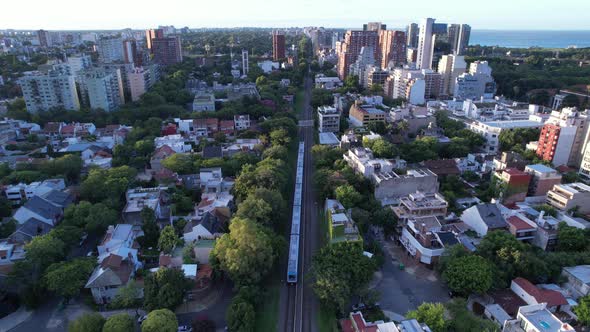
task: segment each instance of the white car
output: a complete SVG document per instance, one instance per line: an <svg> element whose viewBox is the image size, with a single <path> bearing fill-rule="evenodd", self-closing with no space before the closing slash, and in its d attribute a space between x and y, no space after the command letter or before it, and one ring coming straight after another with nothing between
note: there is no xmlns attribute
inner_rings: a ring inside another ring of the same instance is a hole
<svg viewBox="0 0 590 332"><path fill-rule="evenodd" d="M137 320L140 325L147 319L147 315L144 315L140 317L139 316L138 320Z"/></svg>

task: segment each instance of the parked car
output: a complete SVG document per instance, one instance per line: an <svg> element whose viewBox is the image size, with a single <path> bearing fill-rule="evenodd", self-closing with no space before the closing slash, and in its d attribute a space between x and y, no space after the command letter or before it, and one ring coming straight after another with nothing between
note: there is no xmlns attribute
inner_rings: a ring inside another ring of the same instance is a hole
<svg viewBox="0 0 590 332"><path fill-rule="evenodd" d="M179 326L177 331L180 332L192 332L192 327L191 327L187 325L183 325Z"/></svg>
<svg viewBox="0 0 590 332"><path fill-rule="evenodd" d="M353 311L361 310L366 308L366 305L363 303L357 303L352 306Z"/></svg>
<svg viewBox="0 0 590 332"><path fill-rule="evenodd" d="M79 247L82 247L84 243L88 237L88 234L87 233L83 233L82 237L81 238L79 243Z"/></svg>

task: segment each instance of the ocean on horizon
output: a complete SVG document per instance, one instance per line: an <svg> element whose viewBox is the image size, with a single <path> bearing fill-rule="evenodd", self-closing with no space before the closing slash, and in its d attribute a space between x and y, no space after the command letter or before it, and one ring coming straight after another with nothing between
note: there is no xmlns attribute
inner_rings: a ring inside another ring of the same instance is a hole
<svg viewBox="0 0 590 332"><path fill-rule="evenodd" d="M573 46L579 48L590 47L590 31L581 31L529 30L477 30L473 29L471 33L469 45L498 46L512 48L527 48L531 47L554 48L565 48Z"/></svg>

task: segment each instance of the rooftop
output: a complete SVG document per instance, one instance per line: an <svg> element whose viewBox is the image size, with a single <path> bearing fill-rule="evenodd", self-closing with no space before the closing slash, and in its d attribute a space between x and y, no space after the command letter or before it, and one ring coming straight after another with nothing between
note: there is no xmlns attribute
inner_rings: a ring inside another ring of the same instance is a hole
<svg viewBox="0 0 590 332"><path fill-rule="evenodd" d="M542 126L542 123L534 121L528 120L513 120L509 121L494 121L484 122L482 123L488 126L504 129L520 128L527 127L538 127Z"/></svg>
<svg viewBox="0 0 590 332"><path fill-rule="evenodd" d="M563 269L585 284L590 284L590 265L577 265L579 266L565 267Z"/></svg>
<svg viewBox="0 0 590 332"><path fill-rule="evenodd" d="M524 317L524 319L534 326L538 331L550 332L576 331L568 324L564 323L546 309L529 310L525 310L528 306L519 309L519 313Z"/></svg>
<svg viewBox="0 0 590 332"><path fill-rule="evenodd" d="M556 170L545 165L541 164L536 164L532 165L528 165L525 167L539 173L549 173L556 172Z"/></svg>

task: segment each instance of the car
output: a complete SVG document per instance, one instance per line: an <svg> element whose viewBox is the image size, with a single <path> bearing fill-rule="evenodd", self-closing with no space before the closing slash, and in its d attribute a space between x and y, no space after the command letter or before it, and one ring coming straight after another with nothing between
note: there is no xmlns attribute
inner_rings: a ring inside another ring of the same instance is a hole
<svg viewBox="0 0 590 332"><path fill-rule="evenodd" d="M94 252L93 251L89 251L86 255L87 257L91 257L94 256Z"/></svg>
<svg viewBox="0 0 590 332"><path fill-rule="evenodd" d="M187 325L183 325L179 326L177 331L180 332L192 332L192 327L191 327Z"/></svg>
<svg viewBox="0 0 590 332"><path fill-rule="evenodd" d="M147 315L142 315L144 316L140 316L137 321L140 325L147 319Z"/></svg>

